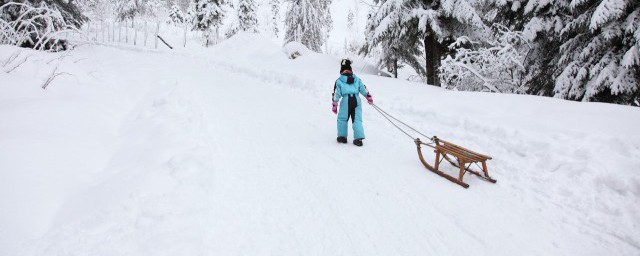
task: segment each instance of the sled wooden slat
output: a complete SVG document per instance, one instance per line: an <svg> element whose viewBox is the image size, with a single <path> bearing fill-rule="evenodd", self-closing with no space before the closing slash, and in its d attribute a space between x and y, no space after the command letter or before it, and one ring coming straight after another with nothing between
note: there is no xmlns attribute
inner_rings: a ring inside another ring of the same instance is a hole
<svg viewBox="0 0 640 256"><path fill-rule="evenodd" d="M417 148L419 157L424 166L431 171L465 188L470 186L462 180L467 172L477 176L489 182L496 183L497 181L489 176L486 161L492 159L490 156L484 155L449 142L441 140L436 137L433 138L435 145L430 144L426 144L417 139L415 141ZM423 144L434 149L436 154L435 161L435 167L431 165L424 159L421 148ZM444 173L440 169L440 162L445 160L460 170L457 177ZM482 169L478 171L471 168L474 164Z"/></svg>
<svg viewBox="0 0 640 256"><path fill-rule="evenodd" d="M460 146L454 144L447 141L442 140L438 140L439 142L459 148L468 152L476 155L479 156L486 158L486 159L491 160L492 158L492 157L484 155L468 149L460 147Z"/></svg>
<svg viewBox="0 0 640 256"><path fill-rule="evenodd" d="M465 162L478 162L485 161L490 158L483 157L485 156L478 155L469 151L454 145L450 144L446 144L442 144L436 145L436 150L452 155L461 160Z"/></svg>

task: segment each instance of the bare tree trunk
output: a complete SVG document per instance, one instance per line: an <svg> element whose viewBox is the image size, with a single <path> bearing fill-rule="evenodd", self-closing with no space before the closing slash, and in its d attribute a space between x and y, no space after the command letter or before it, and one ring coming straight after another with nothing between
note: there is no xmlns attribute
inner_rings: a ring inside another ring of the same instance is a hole
<svg viewBox="0 0 640 256"><path fill-rule="evenodd" d="M430 35L425 36L424 41L425 52L426 66L425 66L427 78L427 83L436 86L440 86L440 82L438 76L438 69L440 65L441 49L436 37L433 33L428 34Z"/></svg>
<svg viewBox="0 0 640 256"><path fill-rule="evenodd" d="M394 59L394 76L397 80L398 76L398 59Z"/></svg>

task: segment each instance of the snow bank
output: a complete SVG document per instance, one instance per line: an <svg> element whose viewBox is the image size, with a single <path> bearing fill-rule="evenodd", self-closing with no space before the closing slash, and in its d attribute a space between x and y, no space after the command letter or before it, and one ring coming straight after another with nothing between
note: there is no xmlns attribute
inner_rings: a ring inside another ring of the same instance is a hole
<svg viewBox="0 0 640 256"><path fill-rule="evenodd" d="M449 255L634 255L640 253L640 180L633 174L640 166L640 109L616 105L571 102L543 97L448 91L439 88L366 74L361 75L380 107L426 132L493 156L488 168L499 183L490 184L473 177L464 178L471 186L467 191L425 170L417 159L415 145L368 106L364 106L366 138L364 148L335 144L335 117L330 111L331 91L339 70L339 59L311 52L291 61L279 45L258 35L240 34L211 49L164 51L138 51L101 46L82 46L57 62L61 55L34 52L26 63L9 74L0 71L0 119L0 150L0 250L10 255L50 255L70 252L82 255L419 255L426 254ZM39 88L57 64L66 75L57 77L46 91ZM0 47L0 61L18 49Z"/></svg>
<svg viewBox="0 0 640 256"><path fill-rule="evenodd" d="M290 42L284 45L283 50L290 60L291 59L295 59L300 56L306 55L306 54L311 51L306 47L300 43L293 41L295 42Z"/></svg>

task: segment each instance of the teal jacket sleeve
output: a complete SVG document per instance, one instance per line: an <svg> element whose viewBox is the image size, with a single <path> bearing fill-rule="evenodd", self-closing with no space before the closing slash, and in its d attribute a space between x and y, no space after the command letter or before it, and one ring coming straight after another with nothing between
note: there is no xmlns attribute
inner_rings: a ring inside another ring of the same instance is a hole
<svg viewBox="0 0 640 256"><path fill-rule="evenodd" d="M341 99L342 95L340 86L338 86L338 82L336 81L334 84L334 88L332 96L332 100L333 102L337 102Z"/></svg>
<svg viewBox="0 0 640 256"><path fill-rule="evenodd" d="M364 84L365 83L362 83L361 79L358 79L359 89L359 91L361 95L367 97L365 96L369 95L369 91L368 90Z"/></svg>

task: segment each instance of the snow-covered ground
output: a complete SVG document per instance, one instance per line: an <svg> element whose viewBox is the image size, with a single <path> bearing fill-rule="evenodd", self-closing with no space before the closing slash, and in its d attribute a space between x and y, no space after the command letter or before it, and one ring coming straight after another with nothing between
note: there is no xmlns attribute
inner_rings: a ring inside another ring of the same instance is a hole
<svg viewBox="0 0 640 256"><path fill-rule="evenodd" d="M470 175L464 179L471 185L466 190L426 170L418 160L413 142L388 123L368 105L364 107L366 140L363 148L335 143L335 116L330 110L331 91L339 69L339 59L311 53L294 60L288 59L280 46L258 35L242 34L209 49L145 50L128 47L82 45L67 56L22 50L30 59L10 73L0 73L0 255L639 255L640 251L640 109L610 104L572 102L543 97L448 91L429 86L365 74L356 66L379 107L428 133L493 156L488 168L498 184L490 184ZM45 91L39 88L57 64L60 73ZM0 57L3 61L18 48L1 46Z"/></svg>

